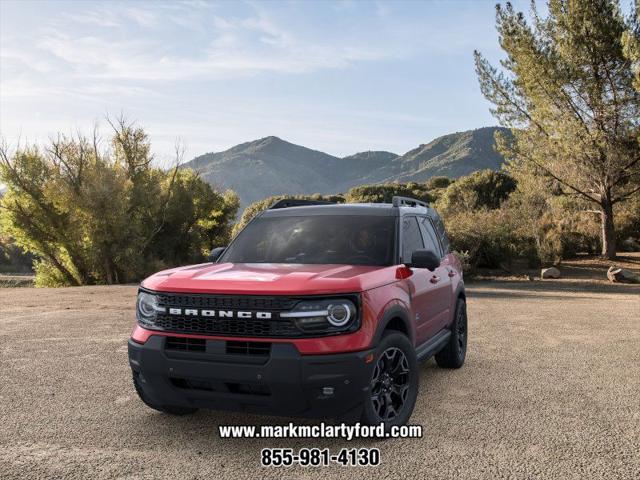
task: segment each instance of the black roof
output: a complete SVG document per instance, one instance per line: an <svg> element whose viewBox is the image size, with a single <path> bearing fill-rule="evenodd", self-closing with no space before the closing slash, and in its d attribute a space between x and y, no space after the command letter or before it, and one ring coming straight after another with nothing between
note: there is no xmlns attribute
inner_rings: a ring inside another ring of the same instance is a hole
<svg viewBox="0 0 640 480"><path fill-rule="evenodd" d="M330 215L361 216L392 216L394 217L406 214L428 214L432 216L436 213L432 208L420 206L412 207L405 206L395 207L389 203L349 203L345 204L332 204L300 206L264 210L260 216L271 217L300 216Z"/></svg>

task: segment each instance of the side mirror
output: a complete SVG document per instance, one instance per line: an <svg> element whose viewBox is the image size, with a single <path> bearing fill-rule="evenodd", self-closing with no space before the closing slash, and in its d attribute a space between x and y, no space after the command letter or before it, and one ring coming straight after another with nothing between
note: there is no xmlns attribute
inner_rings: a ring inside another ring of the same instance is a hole
<svg viewBox="0 0 640 480"><path fill-rule="evenodd" d="M209 255L208 260L213 263L215 263L226 249L226 247L219 247L212 249Z"/></svg>
<svg viewBox="0 0 640 480"><path fill-rule="evenodd" d="M440 266L441 260L436 253L430 250L420 249L422 250L417 250L412 253L411 265L406 265L411 268L424 268L433 271Z"/></svg>

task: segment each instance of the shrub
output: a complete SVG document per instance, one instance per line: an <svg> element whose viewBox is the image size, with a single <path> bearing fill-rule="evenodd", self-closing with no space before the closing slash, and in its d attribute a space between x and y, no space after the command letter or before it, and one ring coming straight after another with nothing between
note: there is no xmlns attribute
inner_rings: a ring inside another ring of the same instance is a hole
<svg viewBox="0 0 640 480"><path fill-rule="evenodd" d="M507 208L493 210L483 209L475 211L461 212L448 216L445 220L453 251L466 252L468 269L472 272L479 268L507 268L517 259L526 259L529 264L537 264L538 258L534 238L521 235L514 226Z"/></svg>
<svg viewBox="0 0 640 480"><path fill-rule="evenodd" d="M11 273L31 273L33 270L33 256L21 250L10 237L3 237L0 233L0 272Z"/></svg>
<svg viewBox="0 0 640 480"><path fill-rule="evenodd" d="M60 137L44 150L34 146L19 149L12 155L0 150L0 180L7 185L7 191L0 201L0 223L5 234L11 236L17 245L35 255L36 285L51 286L134 282L149 274L158 266L170 266L203 260L212 243L226 243L230 233L230 223L238 208L238 197L230 192L223 194L216 192L191 170L175 168L165 171L151 166L150 146L144 131L121 121L115 126L110 148L101 151L96 139Z"/></svg>
<svg viewBox="0 0 640 480"><path fill-rule="evenodd" d="M460 178L448 186L438 201L438 208L443 214L464 211L470 211L483 208L496 209L503 203L516 188L516 181L506 173L501 171L481 170Z"/></svg>
<svg viewBox="0 0 640 480"><path fill-rule="evenodd" d="M393 196L405 196L431 203L436 199L429 191L426 184L411 182L406 184L394 183L371 185L363 185L351 188L345 195L346 202L351 203L390 203Z"/></svg>
<svg viewBox="0 0 640 480"><path fill-rule="evenodd" d="M430 178L426 183L426 188L430 191L438 189L447 188L453 181L447 177L441 176L436 176Z"/></svg>

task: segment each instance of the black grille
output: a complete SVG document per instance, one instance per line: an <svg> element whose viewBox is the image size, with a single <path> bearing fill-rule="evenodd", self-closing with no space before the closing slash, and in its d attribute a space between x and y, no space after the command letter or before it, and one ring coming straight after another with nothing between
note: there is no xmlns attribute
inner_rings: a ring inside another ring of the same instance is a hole
<svg viewBox="0 0 640 480"><path fill-rule="evenodd" d="M201 339L178 337L166 337L165 349L172 350L189 351L193 351L202 352L206 351L206 339Z"/></svg>
<svg viewBox="0 0 640 480"><path fill-rule="evenodd" d="M169 315L158 315L154 323L159 327L167 331L185 333L191 333L211 335L230 336L265 337L297 337L303 334L290 319L263 319L217 318Z"/></svg>
<svg viewBox="0 0 640 480"><path fill-rule="evenodd" d="M171 378L170 380L174 387L186 390L196 390L210 392L226 392L236 394L264 396L269 396L271 393L268 385L245 383L215 382L206 380L189 378Z"/></svg>
<svg viewBox="0 0 640 480"><path fill-rule="evenodd" d="M290 310L299 300L286 297L270 296L243 296L221 295L193 295L171 294L159 294L159 301L161 306L170 307L188 307L209 309L237 309L244 310L277 311Z"/></svg>
<svg viewBox="0 0 640 480"><path fill-rule="evenodd" d="M218 318L163 314L158 316L155 322L158 327L170 332L228 336L271 337L297 337L302 336L302 332L296 327L292 320L274 318L270 319L244 318ZM158 295L160 305L167 308L219 309L270 312L277 318L277 312L292 309L299 300L290 297L268 296L246 296L224 295L192 294L163 293Z"/></svg>
<svg viewBox="0 0 640 480"><path fill-rule="evenodd" d="M226 341L226 354L247 355L268 356L270 353L271 344L264 342L233 341Z"/></svg>

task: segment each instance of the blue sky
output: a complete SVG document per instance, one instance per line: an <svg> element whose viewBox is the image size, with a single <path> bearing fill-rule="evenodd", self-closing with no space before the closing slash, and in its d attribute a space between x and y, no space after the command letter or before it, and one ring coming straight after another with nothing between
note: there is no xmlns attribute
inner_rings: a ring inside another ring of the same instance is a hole
<svg viewBox="0 0 640 480"><path fill-rule="evenodd" d="M182 3L101 1L37 2L1 0L0 5L0 134L12 145L18 141L41 142L58 132L91 131L96 121L106 136L105 114L124 114L148 130L158 162L169 161L177 138L185 144L187 159L206 152L222 150L241 142L271 135L340 156L366 150L389 150L400 154L442 134L495 124L480 93L474 71L472 52L478 48L493 61L501 57L494 25L494 1L332 2L188 2ZM528 2L514 2L519 9L527 9Z"/></svg>

